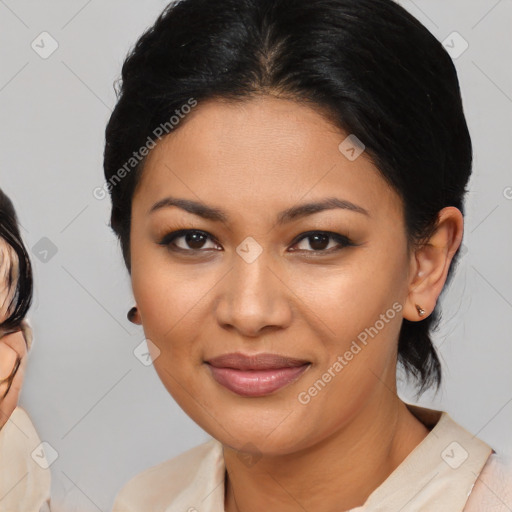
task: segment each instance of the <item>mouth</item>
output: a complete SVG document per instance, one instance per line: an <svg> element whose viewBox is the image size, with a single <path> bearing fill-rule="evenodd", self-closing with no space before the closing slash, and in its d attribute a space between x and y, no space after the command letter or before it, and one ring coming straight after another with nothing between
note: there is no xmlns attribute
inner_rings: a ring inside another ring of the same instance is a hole
<svg viewBox="0 0 512 512"><path fill-rule="evenodd" d="M267 353L252 355L246 355L239 353L231 353L222 355L205 361L214 379L221 385L240 396L251 397L259 397L269 395L299 379L304 372L311 366L310 362L305 360Z"/></svg>

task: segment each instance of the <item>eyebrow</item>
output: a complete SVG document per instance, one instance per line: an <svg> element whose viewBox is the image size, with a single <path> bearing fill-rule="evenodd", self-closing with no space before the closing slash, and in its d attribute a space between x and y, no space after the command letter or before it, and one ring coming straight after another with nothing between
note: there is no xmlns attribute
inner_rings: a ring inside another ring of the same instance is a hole
<svg viewBox="0 0 512 512"><path fill-rule="evenodd" d="M337 209L342 209L359 213L370 216L369 212L364 208L349 201L333 197L331 197L318 201L294 206L281 212L277 216L277 224L284 224L312 214L326 210ZM169 197L160 200L152 206L148 213L150 214L161 209L174 206L205 219L220 222L227 222L229 218L228 214L220 209L215 207L209 206L203 203L188 199Z"/></svg>

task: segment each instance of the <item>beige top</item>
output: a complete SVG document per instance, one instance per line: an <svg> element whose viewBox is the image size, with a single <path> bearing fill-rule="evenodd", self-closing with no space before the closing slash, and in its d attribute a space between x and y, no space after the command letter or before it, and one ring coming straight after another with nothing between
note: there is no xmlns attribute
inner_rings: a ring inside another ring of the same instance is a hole
<svg viewBox="0 0 512 512"><path fill-rule="evenodd" d="M409 409L431 430L425 438L369 497L363 506L354 508L350 512L510 512L512 508L512 470L501 462L488 445L472 435L455 422L445 413L408 405ZM224 481L225 469L222 446L218 441L212 439L174 458L147 470L130 480L117 496L112 512L222 512L224 508ZM18 406L0 432L0 512L46 512L50 510L50 469L44 469L47 465L43 447L28 414Z"/></svg>
<svg viewBox="0 0 512 512"><path fill-rule="evenodd" d="M410 411L430 429L429 433L379 487L375 489L362 506L354 508L347 512L508 512L512 510L512 472L506 472L489 446L451 419L446 412L436 411L407 404ZM132 478L117 495L112 512L224 512L225 470L222 444L214 438L170 460L153 467Z"/></svg>
<svg viewBox="0 0 512 512"><path fill-rule="evenodd" d="M41 441L27 413L21 407L16 407L9 419L0 432L0 512L44 512L49 511L50 499L50 473Z"/></svg>

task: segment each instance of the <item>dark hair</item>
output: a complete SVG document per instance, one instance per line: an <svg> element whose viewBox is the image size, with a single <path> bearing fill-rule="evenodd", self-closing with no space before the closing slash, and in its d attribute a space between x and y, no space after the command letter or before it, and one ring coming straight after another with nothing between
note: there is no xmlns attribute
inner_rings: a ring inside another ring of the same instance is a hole
<svg viewBox="0 0 512 512"><path fill-rule="evenodd" d="M310 104L318 108L344 132L355 135L366 145L366 153L403 200L409 246L426 240L436 226L438 211L447 206L455 206L463 213L463 200L472 165L472 146L463 111L458 79L452 60L439 41L415 18L392 0L206 0L182 0L168 6L149 29L140 38L124 62L117 103L106 129L104 170L112 200L111 227L120 239L124 260L130 273L129 242L132 198L143 168L144 159L119 180L119 171L130 158L134 150L144 145L151 133L192 97L199 102L209 99L244 100L258 94L269 94ZM440 312L437 306L431 315L419 322L403 320L398 343L398 358L409 376L415 377L419 395L432 385L440 386L441 366L429 334L439 324ZM449 281L458 256L457 251L448 274Z"/></svg>
<svg viewBox="0 0 512 512"><path fill-rule="evenodd" d="M32 266L18 227L18 220L12 202L6 194L0 188L0 239L3 239L13 249L17 259L15 263L17 268L17 272L14 271L15 266L9 263L9 271L6 277L7 290L11 291L14 286L15 291L12 297L11 301L6 310L11 312L1 323L2 331L6 332L19 327L27 313L32 301L33 291L33 285Z"/></svg>

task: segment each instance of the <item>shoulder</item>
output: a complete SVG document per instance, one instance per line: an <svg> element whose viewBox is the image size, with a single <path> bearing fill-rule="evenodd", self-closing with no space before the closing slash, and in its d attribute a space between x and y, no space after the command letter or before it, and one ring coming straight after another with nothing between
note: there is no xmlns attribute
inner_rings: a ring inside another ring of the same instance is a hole
<svg viewBox="0 0 512 512"><path fill-rule="evenodd" d="M6 424L6 428L10 421L11 423L17 427L22 428L27 432L25 433L29 433L35 432L35 428L27 412L20 406L16 406L9 419L9 422Z"/></svg>
<svg viewBox="0 0 512 512"><path fill-rule="evenodd" d="M0 512L16 510L35 511L49 503L51 479L50 472L41 441L35 428L28 414L19 405L13 412L4 426L0 431L0 496L4 496L0 502Z"/></svg>
<svg viewBox="0 0 512 512"><path fill-rule="evenodd" d="M0 431L0 447L2 447L4 452L8 451L10 453L31 450L37 446L40 442L38 434L27 412L18 405L12 413L7 422Z"/></svg>
<svg viewBox="0 0 512 512"><path fill-rule="evenodd" d="M478 512L484 510L487 512L508 512L512 504L512 462L506 460L496 453L492 453L485 464L476 481L470 495L464 512Z"/></svg>
<svg viewBox="0 0 512 512"><path fill-rule="evenodd" d="M223 476L223 459L222 444L213 438L204 443L192 448L169 460L154 466L140 473L128 481L116 496L113 512L135 512L151 510L162 510L178 501L189 504L200 491L201 487L208 488L216 477Z"/></svg>

